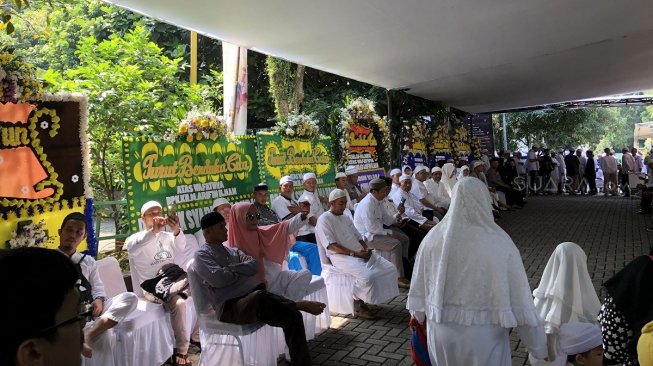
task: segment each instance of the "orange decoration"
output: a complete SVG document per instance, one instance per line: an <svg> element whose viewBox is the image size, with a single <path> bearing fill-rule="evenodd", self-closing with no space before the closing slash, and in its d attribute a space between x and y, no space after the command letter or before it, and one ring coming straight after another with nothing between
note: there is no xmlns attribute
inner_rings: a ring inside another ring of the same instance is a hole
<svg viewBox="0 0 653 366"><path fill-rule="evenodd" d="M4 122L26 124L29 115L35 106L31 104L25 103L0 103L0 121Z"/></svg>

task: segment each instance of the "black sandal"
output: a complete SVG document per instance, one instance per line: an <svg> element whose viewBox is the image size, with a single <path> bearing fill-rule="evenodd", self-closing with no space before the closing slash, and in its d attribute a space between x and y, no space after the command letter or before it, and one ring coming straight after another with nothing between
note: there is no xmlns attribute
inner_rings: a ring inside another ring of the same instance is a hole
<svg viewBox="0 0 653 366"><path fill-rule="evenodd" d="M202 348L201 345L202 344L198 341L195 341L191 339L191 340L188 342L192 345L198 348L201 353Z"/></svg>
<svg viewBox="0 0 653 366"><path fill-rule="evenodd" d="M184 354L176 353L172 355L172 362L173 366L192 366L192 362L188 360L188 354ZM177 360L177 359L181 359L185 361L184 362L183 364L180 364Z"/></svg>

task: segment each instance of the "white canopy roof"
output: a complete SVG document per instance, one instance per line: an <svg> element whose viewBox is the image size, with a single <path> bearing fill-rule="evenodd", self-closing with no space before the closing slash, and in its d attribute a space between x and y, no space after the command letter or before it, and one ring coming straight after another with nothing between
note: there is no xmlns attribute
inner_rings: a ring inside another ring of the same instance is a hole
<svg viewBox="0 0 653 366"><path fill-rule="evenodd" d="M408 93L429 99L441 101L460 109L475 113L492 111L643 90L653 86L653 1L641 0L610 1L606 0L493 0L302 0L244 0L234 1L212 0L105 0L112 3L202 34L311 67L390 89L408 88Z"/></svg>

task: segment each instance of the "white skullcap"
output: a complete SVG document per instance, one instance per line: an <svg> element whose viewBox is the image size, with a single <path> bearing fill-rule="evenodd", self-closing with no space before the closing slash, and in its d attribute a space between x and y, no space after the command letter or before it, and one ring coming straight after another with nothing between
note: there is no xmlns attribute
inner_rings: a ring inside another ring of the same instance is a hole
<svg viewBox="0 0 653 366"><path fill-rule="evenodd" d="M150 209L156 207L161 208L162 210L162 206L159 202L155 201L149 201L142 205L141 210L141 215L142 215Z"/></svg>
<svg viewBox="0 0 653 366"><path fill-rule="evenodd" d="M305 173L303 176L303 182L305 182L310 179L317 179L315 173Z"/></svg>
<svg viewBox="0 0 653 366"><path fill-rule="evenodd" d="M350 175L358 173L358 169L354 166L350 166L352 165L346 167L345 172L346 175Z"/></svg>
<svg viewBox="0 0 653 366"><path fill-rule="evenodd" d="M401 176L400 175L399 181L402 182L406 180L410 180L411 178L411 176L409 175L405 175L405 174Z"/></svg>
<svg viewBox="0 0 653 366"><path fill-rule="evenodd" d="M302 194L298 200L298 203L305 202L311 203L310 202L310 200L308 196L303 194Z"/></svg>
<svg viewBox="0 0 653 366"><path fill-rule="evenodd" d="M329 202L331 202L340 198L346 197L346 192L343 190L339 189L335 189L329 193Z"/></svg>
<svg viewBox="0 0 653 366"><path fill-rule="evenodd" d="M215 199L212 206L212 209L216 209L215 208L225 204L229 204L230 206L230 202L226 199L222 197Z"/></svg>
<svg viewBox="0 0 653 366"><path fill-rule="evenodd" d="M335 179L344 178L348 177L347 176L346 174L342 172L338 172L335 177Z"/></svg>
<svg viewBox="0 0 653 366"><path fill-rule="evenodd" d="M603 345L601 329L599 326L589 323L574 322L562 324L559 331L558 342L562 353L569 355L574 355L586 352Z"/></svg>
<svg viewBox="0 0 653 366"><path fill-rule="evenodd" d="M438 166L434 166L436 167L432 168L431 172L433 173L438 172L442 172L442 169Z"/></svg>
<svg viewBox="0 0 653 366"><path fill-rule="evenodd" d="M399 168L395 168L391 170L390 175L391 176L398 175L396 174L401 174L401 170Z"/></svg>
<svg viewBox="0 0 653 366"><path fill-rule="evenodd" d="M418 165L414 170L413 174L415 175L421 172L422 171L427 171L428 169L427 167L423 165Z"/></svg>
<svg viewBox="0 0 653 366"><path fill-rule="evenodd" d="M285 176L280 179L279 184L282 185L288 182L292 182L293 181L291 177L289 176Z"/></svg>
<svg viewBox="0 0 653 366"><path fill-rule="evenodd" d="M477 166L484 165L484 163L482 161L476 160L474 162L473 160L472 166L474 170Z"/></svg>

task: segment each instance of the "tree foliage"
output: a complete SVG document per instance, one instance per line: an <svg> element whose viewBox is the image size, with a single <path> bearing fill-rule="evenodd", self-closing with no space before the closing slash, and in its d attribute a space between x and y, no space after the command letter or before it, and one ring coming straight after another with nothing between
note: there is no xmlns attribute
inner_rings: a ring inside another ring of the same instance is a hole
<svg viewBox="0 0 653 366"><path fill-rule="evenodd" d="M44 79L57 89L74 92L82 92L89 97L89 134L92 142L91 149L92 184L98 200L114 200L121 197L124 182L122 157L120 151L121 133L132 131L160 134L180 120L194 106L205 105L204 88L200 86L191 86L176 77L180 67L181 59L170 59L162 54L161 48L149 40L149 34L142 25L138 25L123 36L113 34L103 41L99 41L93 36L83 37L77 45L76 54L80 64L63 72L51 69L44 74ZM115 211L115 219L122 217L121 212Z"/></svg>

